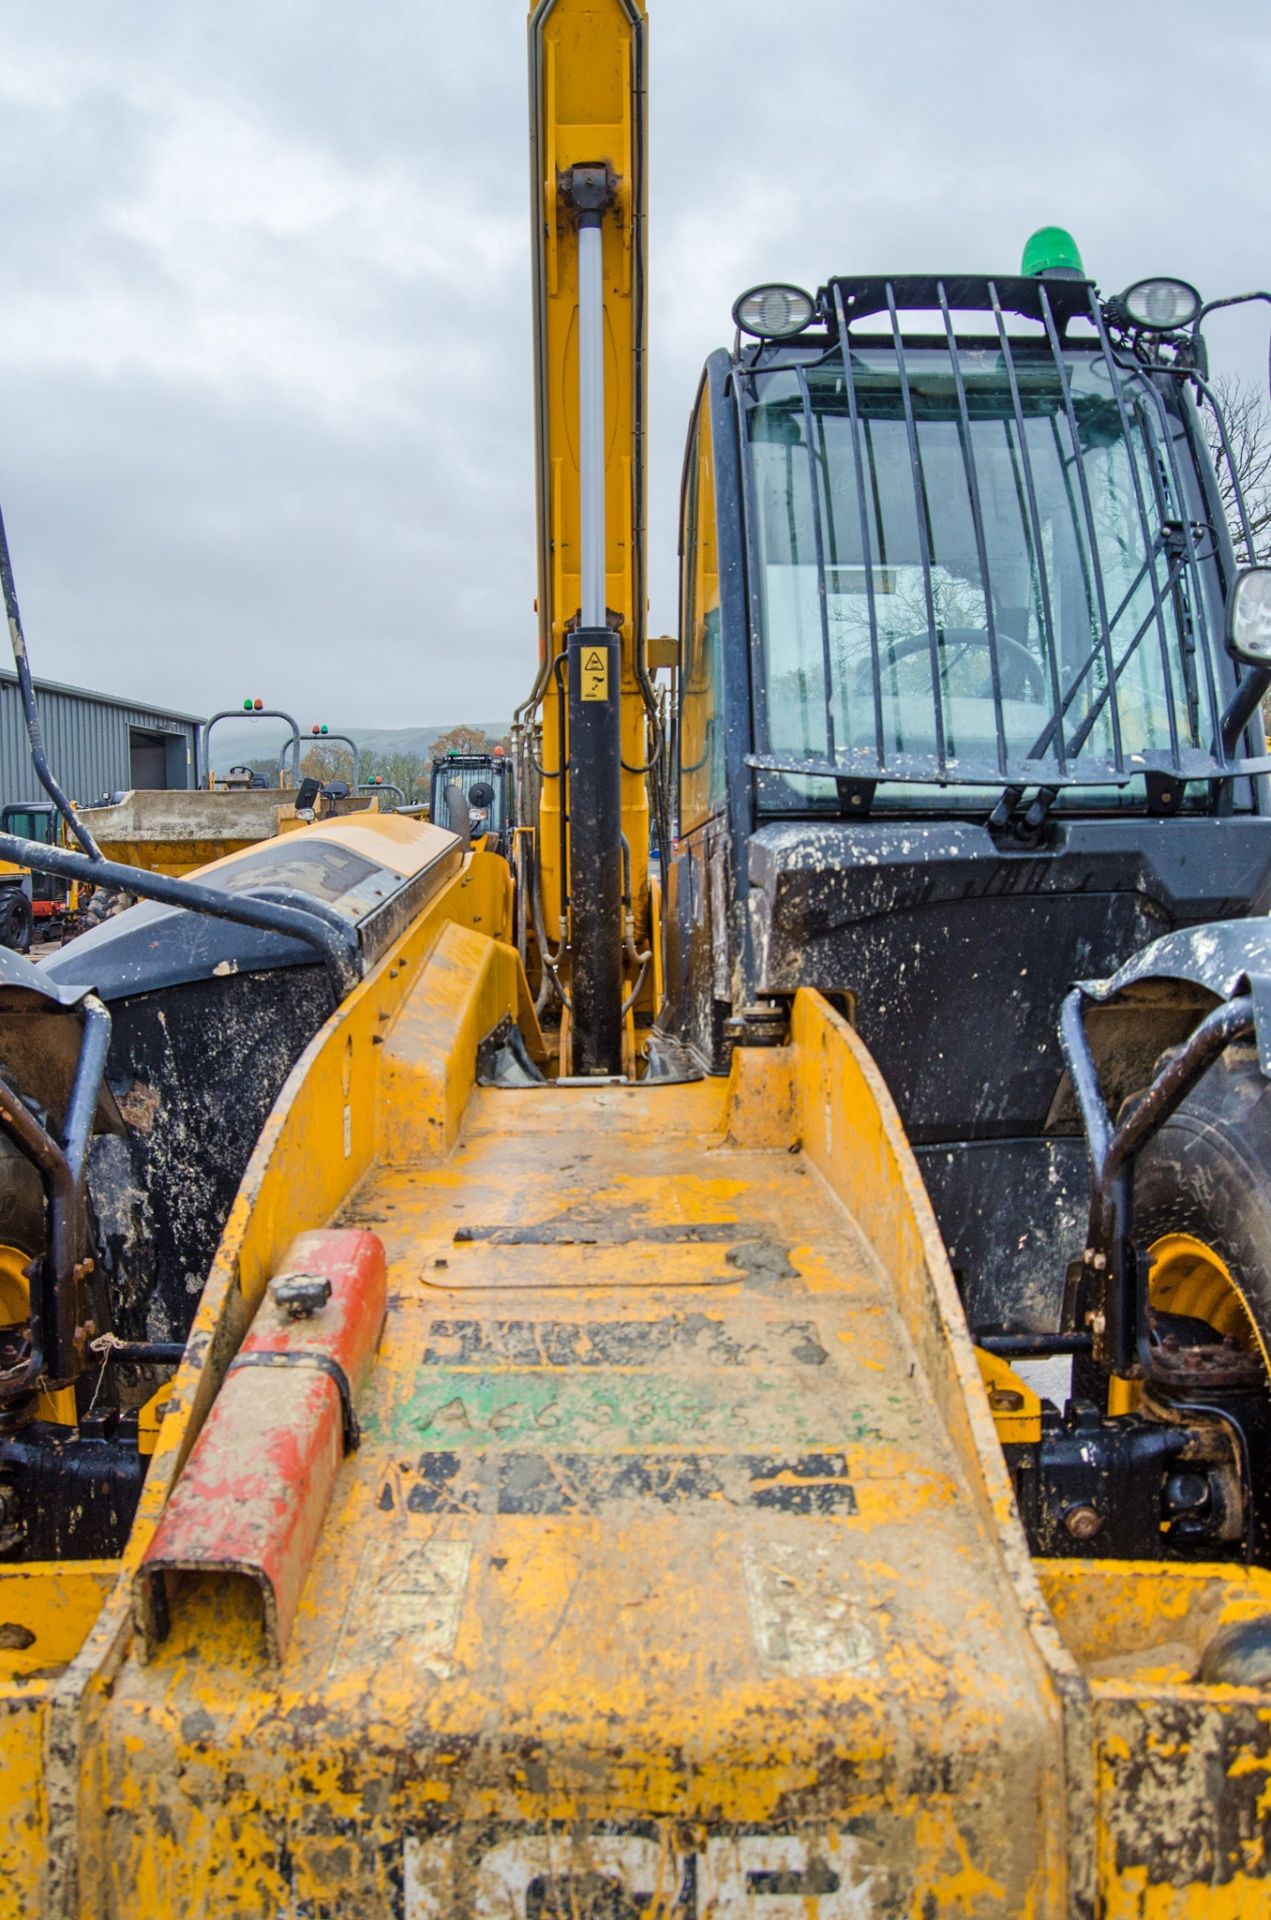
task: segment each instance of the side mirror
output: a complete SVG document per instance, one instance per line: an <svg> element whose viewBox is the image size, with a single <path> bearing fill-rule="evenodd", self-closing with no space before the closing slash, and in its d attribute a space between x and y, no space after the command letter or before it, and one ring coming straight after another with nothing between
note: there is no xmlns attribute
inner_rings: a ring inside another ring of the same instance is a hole
<svg viewBox="0 0 1271 1920"><path fill-rule="evenodd" d="M1227 643L1229 651L1238 659L1254 667L1271 670L1271 566L1256 566L1240 570L1232 584L1227 603Z"/></svg>

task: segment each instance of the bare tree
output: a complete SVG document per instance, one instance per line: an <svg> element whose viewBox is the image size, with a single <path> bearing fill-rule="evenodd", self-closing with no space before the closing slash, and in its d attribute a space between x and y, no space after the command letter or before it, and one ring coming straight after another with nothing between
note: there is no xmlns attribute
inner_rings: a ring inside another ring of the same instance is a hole
<svg viewBox="0 0 1271 1920"><path fill-rule="evenodd" d="M1215 466L1221 500L1240 565L1266 561L1271 552L1271 410L1259 386L1230 375L1219 376L1212 384L1226 423L1230 457L1211 410L1206 409L1203 416L1205 434ZM1243 497L1252 541L1252 552L1246 540L1237 503L1237 480Z"/></svg>
<svg viewBox="0 0 1271 1920"><path fill-rule="evenodd" d="M491 750L483 728L469 724L460 724L439 735L433 743L432 752L434 757L443 757L449 752L466 753L479 753Z"/></svg>
<svg viewBox="0 0 1271 1920"><path fill-rule="evenodd" d="M365 782L374 782L377 777L400 788L409 802L428 792L431 763L418 753L397 750L385 753L369 751L362 755L362 777Z"/></svg>
<svg viewBox="0 0 1271 1920"><path fill-rule="evenodd" d="M301 775L316 778L324 784L333 780L351 782L353 773L352 756L347 750L314 743L308 748L301 759Z"/></svg>

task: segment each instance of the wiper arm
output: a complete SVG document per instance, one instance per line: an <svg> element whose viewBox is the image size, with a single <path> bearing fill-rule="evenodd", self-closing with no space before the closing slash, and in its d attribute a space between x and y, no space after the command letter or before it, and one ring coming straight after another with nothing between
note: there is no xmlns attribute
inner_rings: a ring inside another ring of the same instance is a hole
<svg viewBox="0 0 1271 1920"><path fill-rule="evenodd" d="M1123 672L1136 653L1148 629L1181 575L1183 564L1182 556L1173 560L1144 617L1115 666L1110 680L1100 691L1075 734L1064 745L1064 758L1075 758L1094 729ZM1024 758L1037 759L1049 750L1084 682L1104 652L1104 641L1097 641L1061 701L1059 712L1052 717ZM1027 783L1009 783L990 815L988 825L996 830L1006 827L1023 797ZM1041 787L1023 823L1031 833L1039 829L1062 787L1052 785ZM1108 625L1114 629L1152 563L1148 558L1143 563Z"/></svg>
<svg viewBox="0 0 1271 1920"><path fill-rule="evenodd" d="M1120 660L1115 663L1112 677L1101 691L1081 726L1065 748L1065 756L1076 756L1089 736L1124 669L1135 654L1147 630L1177 582L1182 570L1181 559L1172 563L1161 587L1156 591L1146 614L1128 644ZM1104 642L1101 638L1094 645L1064 696L1058 713L1047 724L1026 757L1035 759L1046 752L1091 671L1104 653ZM1146 559L1108 625L1110 631L1114 629L1147 572L1150 562Z"/></svg>

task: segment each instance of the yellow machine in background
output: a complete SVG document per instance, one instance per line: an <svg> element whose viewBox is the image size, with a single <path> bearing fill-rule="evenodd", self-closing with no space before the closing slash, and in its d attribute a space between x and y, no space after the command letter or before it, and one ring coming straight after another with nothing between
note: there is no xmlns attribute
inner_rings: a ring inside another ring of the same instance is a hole
<svg viewBox="0 0 1271 1920"><path fill-rule="evenodd" d="M155 873L177 876L193 874L212 862L304 825L307 818L376 810L379 804L373 797L361 796L333 803L316 794L310 809L297 813L298 789L243 787L223 791L191 790L133 790L107 805L80 810L107 859L124 862Z"/></svg>
<svg viewBox="0 0 1271 1920"><path fill-rule="evenodd" d="M530 14L541 660L517 740L539 807L519 814L515 864L438 826L378 814L300 824L153 895L40 969L6 968L0 1014L0 1568L0 1916L12 1920L1068 1920L1242 1920L1271 1912L1271 1547L1265 1273L1251 1254L1263 1203L1263 921L1233 917L1271 862L1247 731L1259 691L1257 577L1224 573L1218 527L1201 547L1174 496L1208 512L1203 466L1182 467L1192 372L1170 282L1105 303L1057 242L1020 275L752 288L736 316L752 343L712 357L692 417L685 479L678 707L665 727L643 635L645 9L637 0L540 0ZM1113 501L1119 560L1142 538L1122 599L1090 611ZM1075 1369L1062 1411L1026 1367L1040 1356ZM1204 584L1227 595L1230 652L1206 624ZM668 896L650 876L650 811Z"/></svg>
<svg viewBox="0 0 1271 1920"><path fill-rule="evenodd" d="M80 810L107 858L163 874L180 875L196 872L209 862L272 837L296 824L294 792L245 787L225 792L194 790L133 790L107 805Z"/></svg>
<svg viewBox="0 0 1271 1920"><path fill-rule="evenodd" d="M79 906L79 891L74 881L64 885L51 876L33 874L29 868L10 862L0 862L0 945L21 953L29 952L34 935L64 938L76 924ZM52 804L36 802L6 806L0 814L0 830L45 843L56 842L59 822Z"/></svg>
<svg viewBox="0 0 1271 1920"><path fill-rule="evenodd" d="M198 731L195 786L189 790L131 790L79 812L105 858L169 877L193 874L212 862L289 831L313 819L325 820L341 814L378 809L381 799L356 787L357 757L355 744L315 726L310 744L324 746L338 738L353 750L354 790L326 792L318 781L301 778L301 734L293 717L255 698L212 716ZM210 738L216 723L228 719L238 722L283 719L291 735L280 756L276 781L271 783L247 766L235 766L219 776L210 765Z"/></svg>

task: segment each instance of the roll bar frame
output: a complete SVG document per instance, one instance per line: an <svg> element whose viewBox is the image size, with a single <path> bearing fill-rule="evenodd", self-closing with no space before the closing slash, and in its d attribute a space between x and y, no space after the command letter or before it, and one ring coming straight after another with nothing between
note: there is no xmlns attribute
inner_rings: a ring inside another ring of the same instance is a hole
<svg viewBox="0 0 1271 1920"><path fill-rule="evenodd" d="M283 759L289 750L292 754L295 783L299 785L301 736L296 719L282 709L221 709L201 725L196 736L195 788L204 788L210 773L209 741L212 730L216 724L228 719L247 720L277 718L286 722L291 730L292 737L279 754L278 768L281 775Z"/></svg>

